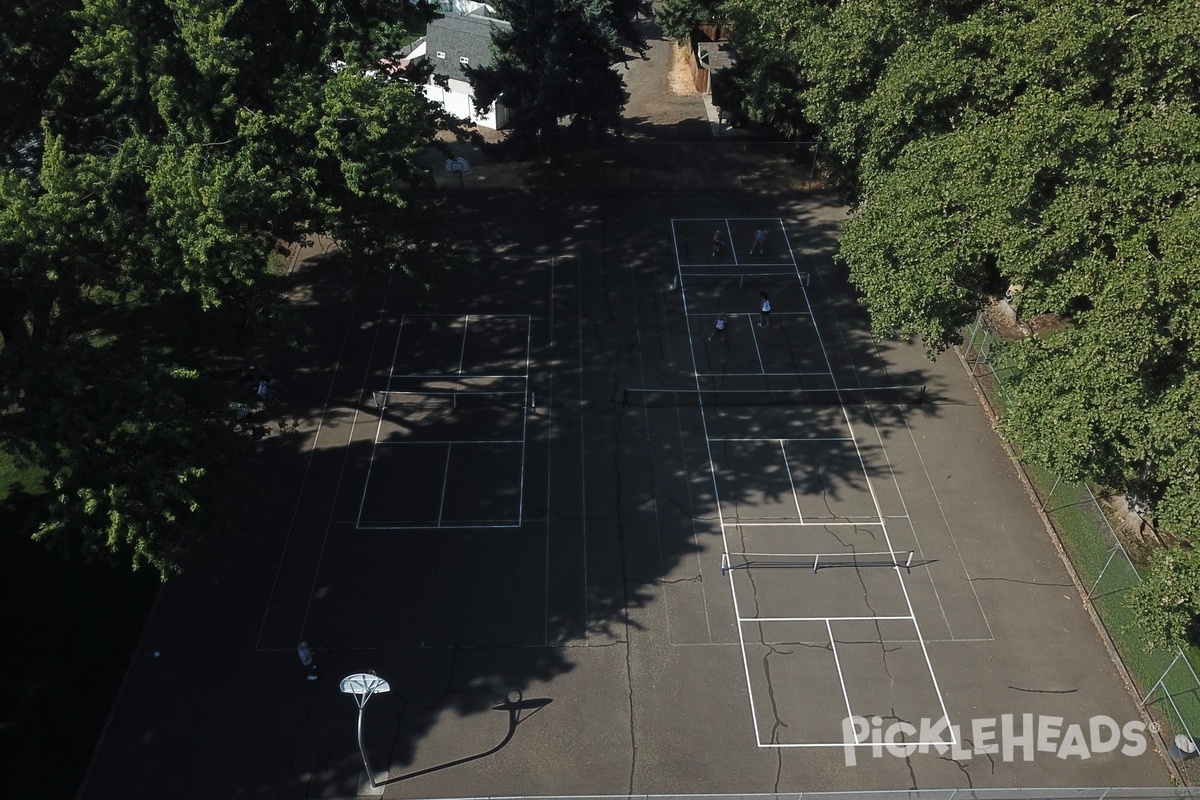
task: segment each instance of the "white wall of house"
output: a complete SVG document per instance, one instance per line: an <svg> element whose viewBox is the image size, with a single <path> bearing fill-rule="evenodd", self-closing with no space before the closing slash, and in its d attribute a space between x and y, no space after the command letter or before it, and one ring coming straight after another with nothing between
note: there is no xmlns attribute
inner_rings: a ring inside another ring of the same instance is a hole
<svg viewBox="0 0 1200 800"><path fill-rule="evenodd" d="M451 78L448 82L449 91L432 82L423 87L426 97L443 105L449 114L469 120L482 127L496 130L507 122L507 109L494 103L481 114L476 112L472 98L472 89L468 82Z"/></svg>

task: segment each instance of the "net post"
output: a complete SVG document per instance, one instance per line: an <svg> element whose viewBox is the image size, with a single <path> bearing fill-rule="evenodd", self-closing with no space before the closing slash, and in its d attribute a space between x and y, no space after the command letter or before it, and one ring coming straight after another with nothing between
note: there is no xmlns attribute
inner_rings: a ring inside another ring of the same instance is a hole
<svg viewBox="0 0 1200 800"><path fill-rule="evenodd" d="M910 550L904 566L908 574L911 574L911 568L912 560L914 555L914 551Z"/></svg>
<svg viewBox="0 0 1200 800"><path fill-rule="evenodd" d="M925 400L926 389L926 385L921 385L919 394L918 399L918 404L923 404Z"/></svg>
<svg viewBox="0 0 1200 800"><path fill-rule="evenodd" d="M722 576L726 576L729 570L728 563L728 553L723 553L721 559L721 572Z"/></svg>
<svg viewBox="0 0 1200 800"><path fill-rule="evenodd" d="M373 403L377 409L382 409L384 407L380 399L381 392L374 390L371 393Z"/></svg>
<svg viewBox="0 0 1200 800"><path fill-rule="evenodd" d="M622 407L629 407L629 389L624 389L622 395Z"/></svg>
<svg viewBox="0 0 1200 800"><path fill-rule="evenodd" d="M819 567L819 558L820 558L819 554L814 554L813 572L815 575L818 571Z"/></svg>
<svg viewBox="0 0 1200 800"><path fill-rule="evenodd" d="M536 392L530 392L530 407L536 409L537 407L536 396Z"/></svg>

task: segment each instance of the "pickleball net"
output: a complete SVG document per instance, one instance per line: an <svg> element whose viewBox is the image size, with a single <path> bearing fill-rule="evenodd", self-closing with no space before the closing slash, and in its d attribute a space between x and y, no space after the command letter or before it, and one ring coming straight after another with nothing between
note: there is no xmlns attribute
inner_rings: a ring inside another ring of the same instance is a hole
<svg viewBox="0 0 1200 800"><path fill-rule="evenodd" d="M372 403L379 409L396 408L427 408L453 410L467 408L473 409L486 408L522 408L536 405L536 397L532 392L525 390L503 391L371 391Z"/></svg>
<svg viewBox="0 0 1200 800"><path fill-rule="evenodd" d="M781 554L773 553L726 553L722 555L721 564L722 575L734 570L767 569L805 569L816 573L825 569L848 568L899 568L911 573L915 551L910 550L898 552L890 551L842 553Z"/></svg>
<svg viewBox="0 0 1200 800"><path fill-rule="evenodd" d="M899 386L819 388L729 389L689 389L627 388L623 390L622 403L624 407L647 408L776 406L797 405L860 405L869 404L914 405L924 403L927 398L925 385L901 385Z"/></svg>

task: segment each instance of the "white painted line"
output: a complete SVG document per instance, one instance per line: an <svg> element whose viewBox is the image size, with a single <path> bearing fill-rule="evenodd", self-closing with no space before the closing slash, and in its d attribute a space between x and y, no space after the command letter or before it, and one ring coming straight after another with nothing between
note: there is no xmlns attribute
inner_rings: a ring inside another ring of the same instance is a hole
<svg viewBox="0 0 1200 800"><path fill-rule="evenodd" d="M926 663L944 718L949 722L950 718L924 641L920 631L920 627L914 611L901 568L897 566L895 570L910 613L914 614L913 623L924 659ZM865 479L870 494L877 513L882 519L882 513L876 493L856 438L855 447ZM889 549L895 552L886 524L882 527L882 533ZM848 414L843 407L843 412L847 426L853 435L853 427ZM882 442L883 438L878 429L873 423L876 433L876 438Z"/></svg>
<svg viewBox="0 0 1200 800"><path fill-rule="evenodd" d="M813 442L830 442L853 441L850 437L827 437L805 438L767 439L755 437L713 437L710 441L719 442L735 442L758 443L769 441L792 442L808 443Z"/></svg>
<svg viewBox="0 0 1200 800"><path fill-rule="evenodd" d="M779 622L783 623L790 622L804 622L861 621L880 621L884 620L901 621L912 621L913 617L909 615L874 615L872 616L822 616L800 617L737 617L737 623Z"/></svg>
<svg viewBox="0 0 1200 800"><path fill-rule="evenodd" d="M304 474L299 487L296 500L280 554L275 574L264 610L255 646L256 651L260 648L263 634L279 582L283 564L287 554L303 500L327 414L329 413L334 387L356 315L351 312L334 365L324 405L312 438ZM369 363L377 344L385 307L381 307L376 322L376 330L368 358ZM302 619L299 632L302 637L312 599L312 589L310 585L305 614ZM335 497L340 489L345 469L345 457L343 457L343 469L339 473ZM360 409L356 404L350 428L352 433ZM385 299L390 288L391 279L391 275L384 293ZM329 536L327 525L325 536Z"/></svg>
<svg viewBox="0 0 1200 800"><path fill-rule="evenodd" d="M799 497L787 455L785 440L779 440L780 451L784 462L784 466L789 479L789 484L793 498L800 524L804 523L803 513L801 509Z"/></svg>
<svg viewBox="0 0 1200 800"><path fill-rule="evenodd" d="M846 719L852 718L854 716L849 699L843 672L840 663L840 658L837 649L836 643L829 620L825 621L831 649L834 658L835 666L841 687L847 713Z"/></svg>

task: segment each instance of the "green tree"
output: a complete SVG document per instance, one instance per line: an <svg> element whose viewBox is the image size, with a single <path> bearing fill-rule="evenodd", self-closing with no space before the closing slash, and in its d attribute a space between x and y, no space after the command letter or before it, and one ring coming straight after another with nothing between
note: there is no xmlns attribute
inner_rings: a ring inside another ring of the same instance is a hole
<svg viewBox="0 0 1200 800"><path fill-rule="evenodd" d="M555 148L561 141L564 124L567 133L574 138L596 139L618 130L626 98L623 79L612 66L624 58L624 32L630 20L608 0L498 0L497 16L511 24L511 29L493 32L493 61L487 66L467 69L477 106L486 107L498 99L510 109L507 143L520 155L541 147Z"/></svg>
<svg viewBox="0 0 1200 800"><path fill-rule="evenodd" d="M788 137L810 136L815 128L809 121L803 94L811 87L807 76L806 53L811 46L810 39L828 16L828 11L822 4L804 0L769 2L765 0L726 0L720 7L720 13L729 20L731 38L736 54L735 65L719 72L713 83L713 101L729 117L769 127Z"/></svg>
<svg viewBox="0 0 1200 800"><path fill-rule="evenodd" d="M654 19L668 39L682 46L690 46L692 33L702 24L716 22L723 17L724 0L665 0L656 12Z"/></svg>
<svg viewBox="0 0 1200 800"><path fill-rule="evenodd" d="M1148 646L1151 650L1195 646L1200 638L1200 552L1175 546L1154 551L1142 575L1142 580L1127 592L1125 601L1134 613L1138 630L1144 634Z"/></svg>
<svg viewBox="0 0 1200 800"><path fill-rule="evenodd" d="M312 4L275 0L229 3L219 0L82 0L69 16L58 15L74 41L23 39L9 57L44 76L30 91L36 115L13 119L5 140L0 195L0 448L46 470L51 491L34 536L100 556L121 556L164 575L178 568L181 551L214 528L232 480L227 385L213 374L214 363L236 354L225 327L269 323L283 312L281 284L267 268L270 253L319 231L330 231L351 254L370 254L374 266L422 273L417 244L436 236L440 217L426 198L429 176L413 162L438 133L439 113L411 85L376 68L389 51L381 43L406 25L397 5L368 0ZM5 34L33 38L44 26L29 24Z"/></svg>

